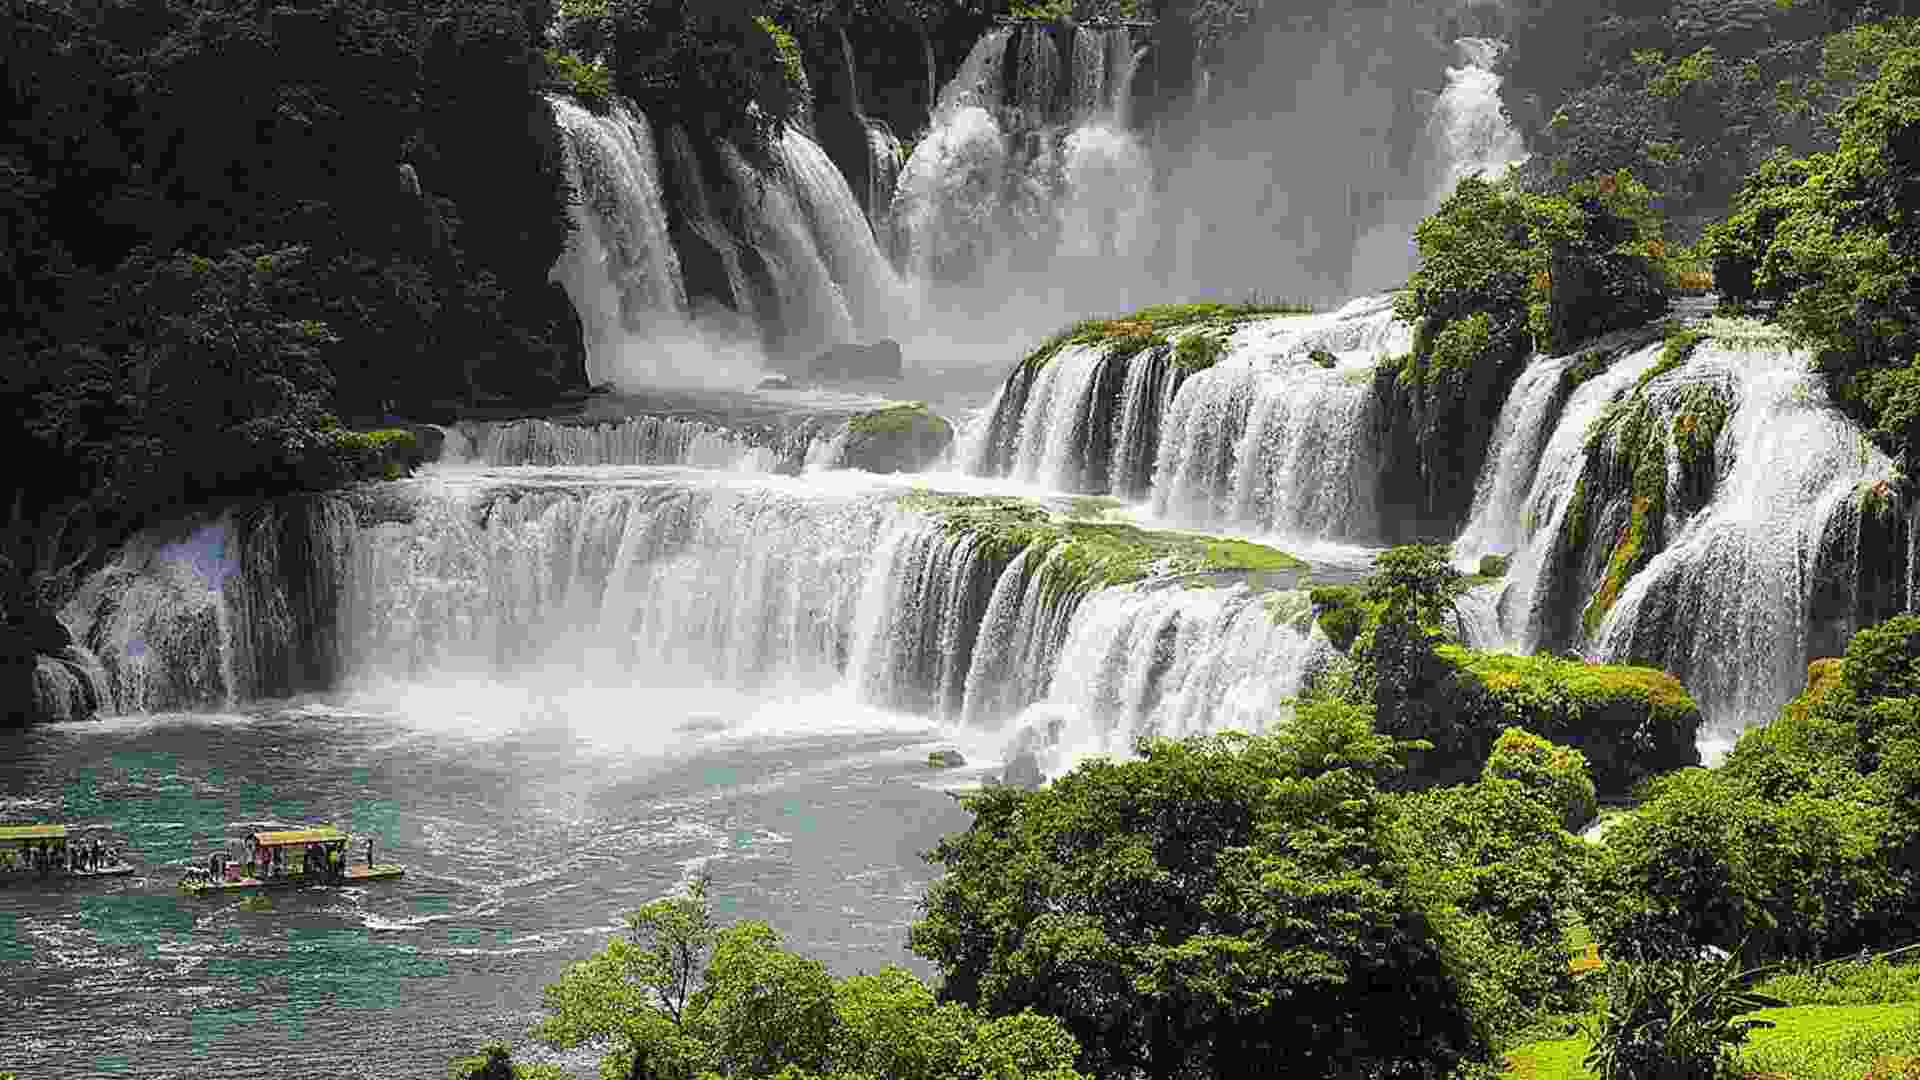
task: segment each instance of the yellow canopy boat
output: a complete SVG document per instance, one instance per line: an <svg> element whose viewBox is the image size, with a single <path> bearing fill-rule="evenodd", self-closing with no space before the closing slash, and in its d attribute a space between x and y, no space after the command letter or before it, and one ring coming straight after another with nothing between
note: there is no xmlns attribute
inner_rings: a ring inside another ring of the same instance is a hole
<svg viewBox="0 0 1920 1080"><path fill-rule="evenodd" d="M67 825L59 823L35 823L16 825L0 825L0 880L21 876L79 878L128 876L134 872L134 868L120 859L117 851L107 847L97 839L71 836Z"/></svg>
<svg viewBox="0 0 1920 1080"><path fill-rule="evenodd" d="M207 867L190 867L179 888L193 893L226 892L289 887L305 884L346 884L402 878L404 869L396 864L374 864L372 840L367 839L367 861L352 864L347 850L351 837L331 825L295 829L255 831L244 838L247 851L245 861L231 861L220 855L211 856Z"/></svg>

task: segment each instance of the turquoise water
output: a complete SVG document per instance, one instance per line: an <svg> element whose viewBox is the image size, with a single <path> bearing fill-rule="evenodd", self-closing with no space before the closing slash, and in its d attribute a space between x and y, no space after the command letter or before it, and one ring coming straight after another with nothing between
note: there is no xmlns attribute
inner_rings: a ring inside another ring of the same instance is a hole
<svg viewBox="0 0 1920 1080"><path fill-rule="evenodd" d="M447 1060L497 1036L520 1042L539 1015L541 988L623 928L620 915L706 871L722 919L762 918L841 975L900 962L927 971L903 946L931 871L919 855L968 820L925 767L934 729L825 698L761 704L718 699L696 713L684 694L649 703L642 694L628 716L502 722L440 703L385 717L314 706L223 716L126 718L0 734L0 820L57 820L101 827L130 851L135 877L87 882L15 882L0 888L0 1062L22 1077L443 1076ZM403 881L194 899L175 890L182 866L256 823L329 822L376 839L376 859L405 864ZM591 1055L556 1060L590 1077Z"/></svg>

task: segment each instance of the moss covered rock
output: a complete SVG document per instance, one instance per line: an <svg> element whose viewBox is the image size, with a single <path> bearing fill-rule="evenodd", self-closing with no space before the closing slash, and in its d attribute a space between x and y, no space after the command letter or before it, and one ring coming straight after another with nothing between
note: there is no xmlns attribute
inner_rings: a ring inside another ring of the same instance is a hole
<svg viewBox="0 0 1920 1080"><path fill-rule="evenodd" d="M882 473L922 471L936 463L950 448L954 438L953 426L921 402L910 402L858 414L847 420L844 448L839 461L844 467Z"/></svg>
<svg viewBox="0 0 1920 1080"><path fill-rule="evenodd" d="M1003 560L1035 547L1045 551L1047 571L1058 586L1103 587L1128 584L1157 576L1193 575L1206 578L1300 573L1308 564L1286 553L1255 543L1200 534L1150 530L1123 523L1074 518L1071 499L1058 509L1034 500L1010 497L958 495L916 491L902 497L903 506L941 520L950 531L971 533L984 553Z"/></svg>
<svg viewBox="0 0 1920 1080"><path fill-rule="evenodd" d="M1468 782L1477 777L1503 730L1519 726L1544 738L1584 752L1600 797L1626 795L1641 778L1699 763L1695 740L1702 717L1696 704L1674 676L1651 668L1593 664L1547 655L1525 656L1475 651L1452 645L1439 645L1402 700L1381 715L1397 717L1395 736L1429 740L1435 748L1411 754L1409 774L1422 783L1445 784Z"/></svg>

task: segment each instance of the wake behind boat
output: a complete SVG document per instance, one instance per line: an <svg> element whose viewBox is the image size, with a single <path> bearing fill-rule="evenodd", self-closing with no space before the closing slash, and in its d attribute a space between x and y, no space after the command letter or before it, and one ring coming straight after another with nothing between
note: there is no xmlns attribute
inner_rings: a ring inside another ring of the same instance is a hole
<svg viewBox="0 0 1920 1080"><path fill-rule="evenodd" d="M118 850L99 837L70 836L68 826L59 822L0 826L0 881L22 879L122 877L134 874L134 868L120 859Z"/></svg>
<svg viewBox="0 0 1920 1080"><path fill-rule="evenodd" d="M404 869L398 864L376 864L373 860L373 841L368 838L365 863L350 863L348 849L350 837L334 827L313 827L300 829L251 832L245 839L246 857L237 860L218 854L209 857L208 865L190 867L178 886L190 893L231 892L292 887L302 885L342 885L401 878Z"/></svg>

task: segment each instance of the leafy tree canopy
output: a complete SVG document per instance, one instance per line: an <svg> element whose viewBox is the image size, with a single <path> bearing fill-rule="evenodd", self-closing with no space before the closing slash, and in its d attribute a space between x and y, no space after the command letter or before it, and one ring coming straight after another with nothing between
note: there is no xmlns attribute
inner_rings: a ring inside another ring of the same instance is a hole
<svg viewBox="0 0 1920 1080"><path fill-rule="evenodd" d="M911 945L943 970L943 997L998 1015L1032 1009L1059 1018L1080 1042L1082 1068L1097 1075L1212 1076L1225 1068L1281 1077L1349 1071L1435 1075L1485 1052L1484 1038L1464 998L1461 980L1390 839L1391 807L1377 791L1377 777L1397 764L1399 744L1372 731L1367 710L1335 702L1314 702L1274 734L1141 742L1138 760L1089 763L1035 793L995 788L969 802L976 821L931 853L947 872L929 891L926 918L912 929ZM1382 994L1397 1002L1394 1011L1377 1008Z"/></svg>

